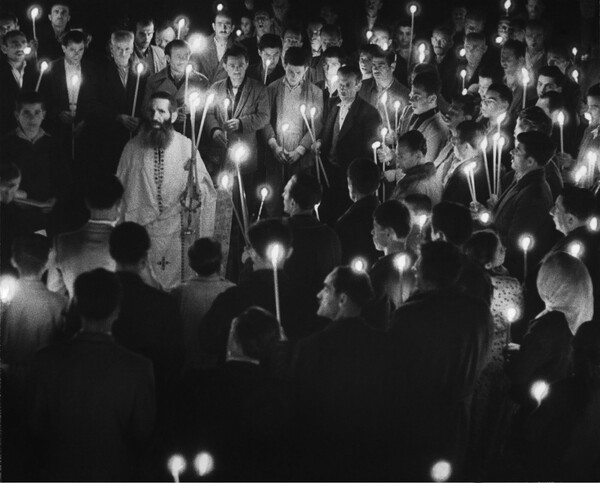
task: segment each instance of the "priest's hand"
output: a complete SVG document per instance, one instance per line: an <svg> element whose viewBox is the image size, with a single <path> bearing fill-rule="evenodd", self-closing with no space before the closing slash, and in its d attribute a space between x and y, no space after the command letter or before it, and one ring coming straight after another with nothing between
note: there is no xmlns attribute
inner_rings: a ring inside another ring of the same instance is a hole
<svg viewBox="0 0 600 483"><path fill-rule="evenodd" d="M299 148L297 148L287 154L287 161L289 164L293 164L297 162L302 156L301 152L300 152Z"/></svg>
<svg viewBox="0 0 600 483"><path fill-rule="evenodd" d="M497 204L499 199L497 195L494 194L493 193L487 201L487 207L491 210L493 210Z"/></svg>
<svg viewBox="0 0 600 483"><path fill-rule="evenodd" d="M228 121L227 121L224 126L226 131L229 133L231 133L239 131L241 126L241 123L239 119L232 119Z"/></svg>
<svg viewBox="0 0 600 483"><path fill-rule="evenodd" d="M283 164L287 164L288 162L288 156L287 154L282 147L277 144L272 148L275 157L277 161Z"/></svg>
<svg viewBox="0 0 600 483"><path fill-rule="evenodd" d="M218 129L216 129L213 134L213 140L223 148L227 148L227 144L228 144L227 138L225 134L222 130Z"/></svg>
<svg viewBox="0 0 600 483"><path fill-rule="evenodd" d="M379 162L386 164L392 161L393 159L393 152L390 148L385 145L383 145L383 146L377 149L377 157Z"/></svg>
<svg viewBox="0 0 600 483"><path fill-rule="evenodd" d="M138 128L139 124L139 119L136 118L128 115L123 114L119 114L116 119L118 123L122 125L127 129L132 132L136 130Z"/></svg>

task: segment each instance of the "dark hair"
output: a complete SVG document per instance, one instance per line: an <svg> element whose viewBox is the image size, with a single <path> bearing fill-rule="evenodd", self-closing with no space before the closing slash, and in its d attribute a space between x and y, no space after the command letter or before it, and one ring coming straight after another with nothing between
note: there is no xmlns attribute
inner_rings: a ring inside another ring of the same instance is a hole
<svg viewBox="0 0 600 483"><path fill-rule="evenodd" d="M285 28L281 37L282 39L283 40L288 32L299 36L302 37L303 33L303 32L302 28L298 25L294 23L295 24L288 24Z"/></svg>
<svg viewBox="0 0 600 483"><path fill-rule="evenodd" d="M502 50L510 50L518 58L524 58L526 54L526 44L520 41L512 39L508 39L502 47Z"/></svg>
<svg viewBox="0 0 600 483"><path fill-rule="evenodd" d="M0 20L7 20L11 21L17 25L18 23L18 18L13 12L5 10L1 10L3 11L0 11Z"/></svg>
<svg viewBox="0 0 600 483"><path fill-rule="evenodd" d="M565 212L574 216L581 221L584 221L591 217L594 213L595 207L595 199L593 193L587 189L566 185L560 193Z"/></svg>
<svg viewBox="0 0 600 483"><path fill-rule="evenodd" d="M465 116L470 115L473 119L477 113L478 104L477 99L474 95L470 94L465 95L457 94L452 97L452 103L458 105L463 112Z"/></svg>
<svg viewBox="0 0 600 483"><path fill-rule="evenodd" d="M526 157L532 157L539 166L545 166L555 154L555 146L553 141L547 134L537 131L521 132L517 137L517 141L524 145Z"/></svg>
<svg viewBox="0 0 600 483"><path fill-rule="evenodd" d="M393 49L389 49L385 51L380 47L376 45L377 49L373 52L373 58L384 59L387 65L390 66L397 61L396 54Z"/></svg>
<svg viewBox="0 0 600 483"><path fill-rule="evenodd" d="M473 234L465 244L464 248L464 252L478 262L483 266L488 263L492 262L494 258L500 242L498 235L493 230L482 230Z"/></svg>
<svg viewBox="0 0 600 483"><path fill-rule="evenodd" d="M488 78L492 79L492 83L502 83L502 77L500 74L501 70L494 66L489 64L484 64L486 65L482 65L479 71L479 78Z"/></svg>
<svg viewBox="0 0 600 483"><path fill-rule="evenodd" d="M346 65L342 65L339 69L337 73L338 77L343 76L352 76L355 78L355 82L362 82L362 75L360 70L358 66L353 64L348 64Z"/></svg>
<svg viewBox="0 0 600 483"><path fill-rule="evenodd" d="M468 20L472 20L485 23L486 19L486 16L484 11L480 8L473 8L468 10L466 15L465 17L465 21Z"/></svg>
<svg viewBox="0 0 600 483"><path fill-rule="evenodd" d="M419 267L420 278L438 288L445 288L456 284L459 279L462 268L462 255L458 248L451 243L443 241L433 241L421 245L421 255Z"/></svg>
<svg viewBox="0 0 600 483"><path fill-rule="evenodd" d="M579 326L572 341L574 373L579 377L591 388L597 388L600 383L600 325L595 321L588 321Z"/></svg>
<svg viewBox="0 0 600 483"><path fill-rule="evenodd" d="M274 218L261 220L251 225L248 231L248 236L251 246L262 259L268 259L268 249L271 243L280 243L286 254L291 250L293 239L291 229L287 223L280 219Z"/></svg>
<svg viewBox="0 0 600 483"><path fill-rule="evenodd" d="M432 202L429 196L421 193L414 193L407 195L404 199L404 203L408 206L406 207L412 206L416 212L424 212L431 213L432 209Z"/></svg>
<svg viewBox="0 0 600 483"><path fill-rule="evenodd" d="M205 237L197 240L192 244L188 250L188 255L189 265L198 275L205 276L211 275L218 272L220 270L222 262L222 256L221 245L219 241L214 239Z"/></svg>
<svg viewBox="0 0 600 483"><path fill-rule="evenodd" d="M551 113L561 109L564 109L565 105L565 100L563 95L561 92L553 91L547 91L539 97L539 99L548 101L548 106Z"/></svg>
<svg viewBox="0 0 600 483"><path fill-rule="evenodd" d="M528 20L525 25L525 29L529 28L532 29L536 29L541 30L545 35L546 31L545 25L542 22L538 20L532 19L533 20Z"/></svg>
<svg viewBox="0 0 600 483"><path fill-rule="evenodd" d="M359 50L359 54L362 53L366 53L372 56L373 57L375 57L380 47L374 44L362 44Z"/></svg>
<svg viewBox="0 0 600 483"><path fill-rule="evenodd" d="M347 177L355 191L362 195L367 195L375 193L379 187L381 174L378 167L374 164L372 160L364 158L354 159L347 169Z"/></svg>
<svg viewBox="0 0 600 483"><path fill-rule="evenodd" d="M134 222L124 222L115 227L110 236L109 241L109 252L112 258L118 263L124 265L136 264L147 255L151 245L151 241L146 228Z"/></svg>
<svg viewBox="0 0 600 483"><path fill-rule="evenodd" d="M465 41L477 42L482 41L485 45L487 42L487 40L484 34L479 32L470 32L472 33L468 33L465 37Z"/></svg>
<svg viewBox="0 0 600 483"><path fill-rule="evenodd" d="M557 66L551 66L545 65L540 68L537 74L537 77L542 76L549 77L554 80L558 87L564 87L566 81L566 77Z"/></svg>
<svg viewBox="0 0 600 483"><path fill-rule="evenodd" d="M48 260L50 249L50 243L45 236L32 233L19 236L14 239L12 245L12 256L17 267L25 274L36 274L43 270Z"/></svg>
<svg viewBox="0 0 600 483"><path fill-rule="evenodd" d="M600 97L600 83L598 83L593 85L588 89L587 96L588 97Z"/></svg>
<svg viewBox="0 0 600 483"><path fill-rule="evenodd" d="M8 42L12 39L18 37L24 37L26 41L27 39L26 35L21 31L19 30L12 30L8 32L4 35L3 41L4 45L8 45Z"/></svg>
<svg viewBox="0 0 600 483"><path fill-rule="evenodd" d="M344 51L341 47L333 46L328 48L321 54L321 58L324 59L337 58L341 64L345 63L346 59L346 55Z"/></svg>
<svg viewBox="0 0 600 483"><path fill-rule="evenodd" d="M473 225L469 209L463 205L453 202L443 201L433 207L431 223L434 231L443 233L447 241L452 244L461 247L470 238L473 229Z"/></svg>
<svg viewBox="0 0 600 483"><path fill-rule="evenodd" d="M403 144L407 145L410 151L414 153L420 151L423 155L427 155L427 146L426 139L420 131L416 130L411 130L398 137L397 144Z"/></svg>
<svg viewBox="0 0 600 483"><path fill-rule="evenodd" d="M182 49L180 48L187 49L191 54L191 48L189 44L184 40L180 39L174 39L165 46L165 51L164 49L165 55L166 55L170 56L173 49Z"/></svg>
<svg viewBox="0 0 600 483"><path fill-rule="evenodd" d="M152 93L149 100L150 102L155 99L166 99L169 103L169 109L170 113L174 113L177 109L177 101L173 95L165 91L157 91Z"/></svg>
<svg viewBox="0 0 600 483"><path fill-rule="evenodd" d="M150 17L141 17L134 20L133 27L134 27L133 31L136 32L138 27L139 26L143 27L147 27L151 25L154 26L154 20Z"/></svg>
<svg viewBox="0 0 600 483"><path fill-rule="evenodd" d="M367 273L354 270L350 267L346 266L338 266L332 272L332 286L337 294L343 293L356 305L361 309L373 298L374 293L369 275Z"/></svg>
<svg viewBox="0 0 600 483"><path fill-rule="evenodd" d="M458 137L461 143L468 143L472 147L477 149L479 146L485 134L483 127L475 121L467 120L460 123L456 126Z"/></svg>
<svg viewBox="0 0 600 483"><path fill-rule="evenodd" d="M412 85L421 89L428 95L435 95L439 96L441 85L440 79L438 73L428 72L424 72L416 75L413 81Z"/></svg>
<svg viewBox="0 0 600 483"><path fill-rule="evenodd" d="M303 210L311 209L316 205L320 203L322 198L322 189L317 179L313 176L305 172L300 172L291 178L292 182L290 188L289 195L299 206Z"/></svg>
<svg viewBox="0 0 600 483"><path fill-rule="evenodd" d="M513 100L513 94L511 89L506 85L502 83L492 83L488 89L488 92L491 91L498 93L501 100L507 102L509 107Z"/></svg>
<svg viewBox="0 0 600 483"><path fill-rule="evenodd" d="M243 57L249 63L249 55L247 49L243 45L235 43L226 49L221 61L225 65L227 62L229 57L237 58L238 57Z"/></svg>
<svg viewBox="0 0 600 483"><path fill-rule="evenodd" d="M155 33L162 32L168 29L169 28L173 29L175 33L175 29L173 28L173 24L171 21L165 20L167 21L162 21L155 29Z"/></svg>
<svg viewBox="0 0 600 483"><path fill-rule="evenodd" d="M112 208L122 197L124 192L123 186L118 178L113 175L103 175L105 176L96 177L90 180L87 184L84 199L91 209L96 209L100 210Z"/></svg>
<svg viewBox="0 0 600 483"><path fill-rule="evenodd" d="M555 54L565 60L570 60L570 55L568 47L569 43L570 43L568 39L564 38L556 38L552 37L548 40L546 49L547 53Z"/></svg>
<svg viewBox="0 0 600 483"><path fill-rule="evenodd" d="M5 182L14 180L21 177L21 172L17 165L11 162L0 162L0 183L5 183Z"/></svg>
<svg viewBox="0 0 600 483"><path fill-rule="evenodd" d="M326 34L330 35L335 36L341 39L342 37L342 33L340 27L336 25L333 25L325 24L322 29L321 31L321 35Z"/></svg>
<svg viewBox="0 0 600 483"><path fill-rule="evenodd" d="M256 306L252 306L247 309L238 316L234 332L235 337L245 355L251 358L261 360L268 356L279 339L279 324L276 318L269 312L263 308Z"/></svg>
<svg viewBox="0 0 600 483"><path fill-rule="evenodd" d="M45 109L45 102L44 98L40 93L33 91L21 91L17 96L15 103L15 108L16 112L20 112L24 105L37 104L41 104L42 108Z"/></svg>
<svg viewBox="0 0 600 483"><path fill-rule="evenodd" d="M86 44L87 37L82 31L78 30L70 30L64 34L61 39L61 44L66 47L71 43L79 44L82 43Z"/></svg>
<svg viewBox="0 0 600 483"><path fill-rule="evenodd" d="M94 321L106 319L119 307L122 296L122 288L116 274L103 268L96 269L79 275L75 281L74 286L74 295L75 305L79 314L82 318Z"/></svg>
<svg viewBox="0 0 600 483"><path fill-rule="evenodd" d="M284 57L284 61L286 65L298 66L308 66L309 61L308 54L306 50L300 47L291 47L287 49Z"/></svg>
<svg viewBox="0 0 600 483"><path fill-rule="evenodd" d="M411 229L411 217L409 209L405 204L398 200L392 200L385 201L374 210L373 217L374 221L384 228L392 228L397 237L401 239L407 237Z"/></svg>
<svg viewBox="0 0 600 483"><path fill-rule="evenodd" d="M438 32L448 37L450 37L451 42L452 41L453 31L451 27L447 24L445 23L443 24L439 24L435 26L432 32Z"/></svg>
<svg viewBox="0 0 600 483"><path fill-rule="evenodd" d="M544 111L540 107L532 106L520 111L518 117L518 121L526 132L533 131L538 131L551 136L552 130L552 121Z"/></svg>
<svg viewBox="0 0 600 483"><path fill-rule="evenodd" d="M230 10L224 9L220 11L217 10L214 15L213 20L214 21L215 21L217 17L224 17L228 19L233 23L234 19L233 15Z"/></svg>
<svg viewBox="0 0 600 483"><path fill-rule="evenodd" d="M277 48L282 49L283 47L282 40L280 36L273 34L269 33L265 33L261 38L258 43L258 50L261 51L267 48Z"/></svg>

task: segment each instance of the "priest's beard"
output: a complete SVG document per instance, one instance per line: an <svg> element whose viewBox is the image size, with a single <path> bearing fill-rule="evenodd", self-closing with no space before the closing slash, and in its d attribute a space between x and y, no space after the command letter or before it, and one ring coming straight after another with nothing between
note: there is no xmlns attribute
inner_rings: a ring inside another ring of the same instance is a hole
<svg viewBox="0 0 600 483"><path fill-rule="evenodd" d="M145 147L153 149L166 149L172 141L174 133L173 125L169 120L160 122L153 120L145 120L142 129L142 141Z"/></svg>

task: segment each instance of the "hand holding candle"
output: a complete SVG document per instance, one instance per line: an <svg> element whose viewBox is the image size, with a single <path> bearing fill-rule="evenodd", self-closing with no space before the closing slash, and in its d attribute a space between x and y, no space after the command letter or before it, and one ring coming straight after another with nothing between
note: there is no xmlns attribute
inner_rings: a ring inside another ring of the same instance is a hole
<svg viewBox="0 0 600 483"><path fill-rule="evenodd" d="M530 249L532 248L534 241L532 236L528 234L524 234L526 235L521 236L519 240L519 245L523 252L523 260L524 264L523 277L523 282L525 285L527 278L527 255Z"/></svg>
<svg viewBox="0 0 600 483"><path fill-rule="evenodd" d="M268 59L265 61L265 65L264 70L265 70L264 77L264 85L267 85L267 80L269 68L271 64L272 60Z"/></svg>
<svg viewBox="0 0 600 483"><path fill-rule="evenodd" d="M140 78L141 75L144 70L144 64L141 62L139 62L136 67L137 76L136 79L136 83L135 87L133 103L131 117L135 117L135 113L137 104L137 100L139 88Z"/></svg>
<svg viewBox="0 0 600 483"><path fill-rule="evenodd" d="M523 67L521 70L522 77L523 91L522 104L522 108L525 109L526 107L527 91L527 87L530 81L530 77L527 68Z"/></svg>
<svg viewBox="0 0 600 483"><path fill-rule="evenodd" d="M286 150L287 144L286 134L289 129L290 125L288 123L284 123L281 127L282 135L282 147L285 153Z"/></svg>
<svg viewBox="0 0 600 483"><path fill-rule="evenodd" d="M47 61L42 61L40 65L40 71L36 85L35 90L35 92L38 92L44 72L48 69L49 65Z"/></svg>
<svg viewBox="0 0 600 483"><path fill-rule="evenodd" d="M311 130L312 131L313 137L317 138L316 137L315 118L317 110L314 106L310 108L310 112Z"/></svg>

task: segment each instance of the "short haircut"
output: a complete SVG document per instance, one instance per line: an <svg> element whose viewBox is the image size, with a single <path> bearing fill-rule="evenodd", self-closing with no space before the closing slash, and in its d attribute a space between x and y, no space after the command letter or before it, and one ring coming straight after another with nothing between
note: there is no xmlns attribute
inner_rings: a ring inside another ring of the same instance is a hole
<svg viewBox="0 0 600 483"><path fill-rule="evenodd" d="M268 258L268 252L269 246L273 243L280 243L287 255L292 247L293 238L291 230L287 223L280 219L274 218L269 219L261 220L251 225L248 231L248 236L251 246L258 255L266 261Z"/></svg>
<svg viewBox="0 0 600 483"><path fill-rule="evenodd" d="M588 89L587 96L588 97L600 97L600 83L598 83L593 85Z"/></svg>
<svg viewBox="0 0 600 483"><path fill-rule="evenodd" d="M45 109L45 102L44 97L39 93L34 91L30 91L22 90L17 96L15 104L15 108L16 112L20 112L22 108L26 105L41 104L42 108Z"/></svg>
<svg viewBox="0 0 600 483"><path fill-rule="evenodd" d="M462 255L458 248L451 243L443 241L433 241L421 245L421 255L419 267L420 276L422 280L431 284L437 288L445 288L453 286L458 282L462 269Z"/></svg>
<svg viewBox="0 0 600 483"><path fill-rule="evenodd" d="M251 306L239 315L234 330L234 335L244 354L248 357L260 360L264 359L269 355L279 339L279 324L275 316L263 308L256 306Z"/></svg>
<svg viewBox="0 0 600 483"><path fill-rule="evenodd" d="M549 135L537 131L521 132L517 137L518 142L524 145L526 157L532 157L539 166L545 166L555 154L555 145Z"/></svg>
<svg viewBox="0 0 600 483"><path fill-rule="evenodd" d="M471 120L467 120L458 124L456 128L459 139L461 143L467 143L473 148L478 149L485 135L484 129L480 124L475 121Z"/></svg>
<svg viewBox="0 0 600 483"><path fill-rule="evenodd" d="M289 33L302 37L303 33L302 29L299 25L295 24L288 24L285 28L285 29L281 38L284 39L286 34Z"/></svg>
<svg viewBox="0 0 600 483"><path fill-rule="evenodd" d="M316 205L320 203L322 198L322 188L317 179L313 176L305 172L300 172L291 178L292 181L289 193L290 197L295 201L302 210L307 210L311 209Z"/></svg>
<svg viewBox="0 0 600 483"><path fill-rule="evenodd" d="M362 308L374 297L374 293L369 275L367 273L354 270L350 267L346 266L338 266L331 272L332 276L332 286L337 294L345 294L357 307Z"/></svg>
<svg viewBox="0 0 600 483"><path fill-rule="evenodd" d="M443 233L447 241L452 244L461 247L471 236L473 229L473 224L469 209L464 205L452 202L444 201L433 207L431 223L434 231Z"/></svg>
<svg viewBox="0 0 600 483"><path fill-rule="evenodd" d="M452 103L458 106L463 112L465 116L470 116L475 119L478 107L478 100L474 95L470 94L463 95L461 94L457 94L452 97Z"/></svg>
<svg viewBox="0 0 600 483"><path fill-rule="evenodd" d="M342 65L339 69L337 73L338 77L344 76L345 77L354 77L355 82L362 82L362 75L360 70L358 66L353 64L348 64L346 65Z"/></svg>
<svg viewBox="0 0 600 483"><path fill-rule="evenodd" d="M432 32L437 32L442 34L448 37L452 40L453 32L452 28L447 24L437 24L439 25L435 26Z"/></svg>
<svg viewBox="0 0 600 483"><path fill-rule="evenodd" d="M113 32L112 31L110 39L112 44L119 42L133 42L135 37L133 32L124 30L118 30Z"/></svg>
<svg viewBox="0 0 600 483"><path fill-rule="evenodd" d="M548 40L546 50L549 55L551 53L565 60L570 60L570 55L568 46L570 42L566 39L560 38L555 38L553 37Z"/></svg>
<svg viewBox="0 0 600 483"><path fill-rule="evenodd" d="M286 65L290 65L299 67L302 66L307 66L309 62L308 53L306 50L300 47L291 47L287 49L284 57L284 61Z"/></svg>
<svg viewBox="0 0 600 483"><path fill-rule="evenodd" d="M511 89L506 85L502 83L494 83L488 88L488 92L491 91L496 92L499 96L501 100L507 102L510 107L513 100L513 94Z"/></svg>
<svg viewBox="0 0 600 483"><path fill-rule="evenodd" d="M0 20L7 20L13 22L16 26L18 23L18 18L13 12L5 10L1 10L3 11L0 11Z"/></svg>
<svg viewBox="0 0 600 483"><path fill-rule="evenodd" d="M595 210L595 199L593 194L590 190L578 187L566 185L560 193L565 212L574 216L581 221L585 221L593 215Z"/></svg>
<svg viewBox="0 0 600 483"><path fill-rule="evenodd" d="M156 27L155 32L156 33L162 32L170 28L173 29L175 31L173 28L173 26L172 22L167 20L168 21L163 21Z"/></svg>
<svg viewBox="0 0 600 483"><path fill-rule="evenodd" d="M526 50L526 44L520 41L512 39L508 39L502 47L502 50L510 50L518 58L525 58Z"/></svg>
<svg viewBox="0 0 600 483"><path fill-rule="evenodd" d="M118 178L113 175L104 175L106 176L95 177L88 182L85 190L84 199L91 209L103 210L112 208L115 204L121 200L124 190L123 186Z"/></svg>
<svg viewBox="0 0 600 483"><path fill-rule="evenodd" d="M243 45L239 44L233 44L232 46L228 47L223 55L221 62L225 65L230 57L236 58L243 57L247 63L249 61L249 55L247 49Z"/></svg>
<svg viewBox="0 0 600 483"><path fill-rule="evenodd" d="M8 42L14 38L21 37L25 38L26 41L27 39L26 35L21 31L19 30L14 30L7 32L4 37L3 40L4 45L8 45Z"/></svg>
<svg viewBox="0 0 600 483"><path fill-rule="evenodd" d="M550 66L546 65L541 67L538 72L538 77L543 76L552 78L558 87L563 87L566 81L566 77L557 66Z"/></svg>
<svg viewBox="0 0 600 483"><path fill-rule="evenodd" d="M150 101L154 100L155 99L164 99L168 101L169 105L170 113L174 113L177 109L177 103L173 95L165 91L155 91L150 97Z"/></svg>
<svg viewBox="0 0 600 483"><path fill-rule="evenodd" d="M127 265L136 264L146 257L151 245L151 241L146 228L134 222L125 222L116 226L112 232L109 239L109 252L111 256L118 264Z"/></svg>
<svg viewBox="0 0 600 483"><path fill-rule="evenodd" d="M341 40L342 36L342 35L340 27L336 25L331 25L325 24L327 25L324 25L321 31L321 35L325 34L333 36Z"/></svg>
<svg viewBox="0 0 600 483"><path fill-rule="evenodd" d="M488 64L481 66L479 73L479 78L487 78L492 79L492 83L497 83L502 81L501 69L492 65Z"/></svg>
<svg viewBox="0 0 600 483"><path fill-rule="evenodd" d="M75 305L80 316L84 319L95 321L99 321L107 318L119 307L122 296L122 288L116 274L100 267L96 269L79 275L75 281L74 286L74 295Z"/></svg>
<svg viewBox="0 0 600 483"><path fill-rule="evenodd" d="M359 54L365 53L370 55L373 57L375 57L380 47L374 44L362 44L359 50Z"/></svg>
<svg viewBox="0 0 600 483"><path fill-rule="evenodd" d="M14 239L12 245L12 257L19 270L26 274L36 274L42 271L47 263L50 251L50 243L46 237L39 234L32 233L19 236Z"/></svg>
<svg viewBox="0 0 600 483"><path fill-rule="evenodd" d="M411 18L406 15L402 15L397 21L394 28L394 31L401 27L411 27Z"/></svg>
<svg viewBox="0 0 600 483"><path fill-rule="evenodd" d="M17 165L11 162L2 162L0 165L0 183L4 183L15 180L21 177L21 172Z"/></svg>
<svg viewBox="0 0 600 483"><path fill-rule="evenodd" d="M234 18L233 17L232 13L228 10L226 9L222 9L224 10L218 11L216 12L213 18L215 22L217 18L218 17L223 17L228 19L233 23Z"/></svg>
<svg viewBox="0 0 600 483"><path fill-rule="evenodd" d="M407 146L412 153L420 152L424 155L428 154L427 153L427 143L425 138L421 132L417 130L411 130L398 137L397 144L403 144Z"/></svg>
<svg viewBox="0 0 600 483"><path fill-rule="evenodd" d="M439 78L439 74L436 66L431 64L425 63L421 63L414 66L412 70L411 75L413 79L418 75L425 73L432 74Z"/></svg>
<svg viewBox="0 0 600 483"><path fill-rule="evenodd" d="M424 72L416 75L413 81L413 86L423 90L427 95L437 95L439 96L441 85L440 79L438 74L433 72Z"/></svg>
<svg viewBox="0 0 600 483"><path fill-rule="evenodd" d="M530 20L528 20L525 25L525 29L540 30L545 34L546 33L546 29L544 24L541 21L534 19Z"/></svg>
<svg viewBox="0 0 600 483"><path fill-rule="evenodd" d="M563 93L555 91L547 91L538 98L541 100L548 100L548 105L549 111L552 113L558 110L565 108L565 101Z"/></svg>
<svg viewBox="0 0 600 483"><path fill-rule="evenodd" d="M485 23L486 19L486 16L484 11L480 8L473 8L468 10L466 15L465 17L465 21L467 20L471 20Z"/></svg>
<svg viewBox="0 0 600 483"><path fill-rule="evenodd" d="M421 193L413 193L408 195L404 198L404 202L410 210L411 206L414 212L424 212L431 213L433 204L429 196Z"/></svg>
<svg viewBox="0 0 600 483"><path fill-rule="evenodd" d="M188 250L188 257L189 265L198 275L207 276L219 272L222 262L222 254L221 245L219 241L215 239L205 237L197 240L192 244Z"/></svg>
<svg viewBox="0 0 600 483"><path fill-rule="evenodd" d="M262 3L256 7L253 14L253 18L262 13L262 14L266 14L270 19L274 18L274 14L272 9L269 5Z"/></svg>
<svg viewBox="0 0 600 483"><path fill-rule="evenodd" d="M391 228L398 238L402 239L407 237L411 229L411 216L408 207L402 202L398 200L387 200L376 208L373 213L373 217L374 221L384 228Z"/></svg>
<svg viewBox="0 0 600 483"><path fill-rule="evenodd" d="M138 27L143 27L141 28L152 26L154 26L154 20L150 17L141 17L137 19L136 19L134 25L133 23L134 29L134 31L137 31Z"/></svg>
<svg viewBox="0 0 600 483"><path fill-rule="evenodd" d="M524 131L528 132L531 131L538 131L546 134L550 136L552 132L552 121L544 111L540 107L532 106L520 111L517 119Z"/></svg>
<svg viewBox="0 0 600 483"><path fill-rule="evenodd" d="M464 248L464 252L482 265L484 265L493 261L500 242L498 235L492 230L482 230L473 234L465 244Z"/></svg>
<svg viewBox="0 0 600 483"><path fill-rule="evenodd" d="M281 37L277 35L269 33L265 33L261 38L258 43L258 50L261 51L267 48L278 48L281 50L283 47L283 45Z"/></svg>
<svg viewBox="0 0 600 483"><path fill-rule="evenodd" d="M483 42L485 45L487 42L486 36L482 33L478 32L470 32L472 33L468 33L465 37L465 42L469 41L470 42Z"/></svg>
<svg viewBox="0 0 600 483"><path fill-rule="evenodd" d="M354 190L361 195L369 195L375 193L379 187L381 175L378 167L372 160L364 158L359 158L351 162L347 169L347 176Z"/></svg>
<svg viewBox="0 0 600 483"><path fill-rule="evenodd" d="M78 44L86 42L87 38L86 34L79 30L70 30L64 34L61 39L61 44L66 47L67 47L72 43Z"/></svg>
<svg viewBox="0 0 600 483"><path fill-rule="evenodd" d="M377 49L373 52L373 58L384 59L389 67L396 62L396 54L393 49L389 49L385 51L380 47L376 45Z"/></svg>
<svg viewBox="0 0 600 483"><path fill-rule="evenodd" d="M180 39L174 39L165 46L165 55L166 55L170 56L173 49L185 49L190 53L191 53L191 49L189 44L184 40Z"/></svg>
<svg viewBox="0 0 600 483"><path fill-rule="evenodd" d="M322 53L321 58L326 59L337 58L341 64L345 63L346 59L346 55L344 51L341 47L334 46L328 48Z"/></svg>

